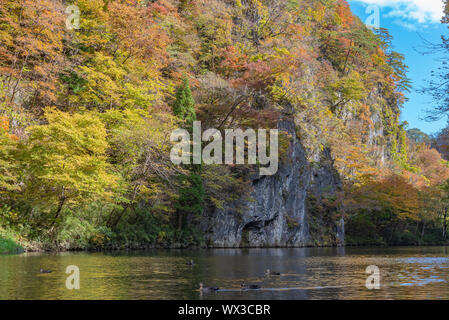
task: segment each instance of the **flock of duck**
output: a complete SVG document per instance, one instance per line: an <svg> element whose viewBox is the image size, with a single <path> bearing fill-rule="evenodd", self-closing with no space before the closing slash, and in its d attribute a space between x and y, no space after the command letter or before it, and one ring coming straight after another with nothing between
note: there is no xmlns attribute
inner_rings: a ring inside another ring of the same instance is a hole
<svg viewBox="0 0 449 320"><path fill-rule="evenodd" d="M203 285L203 283L199 283L199 291L203 293L206 293L215 292L221 289L218 287L208 287ZM241 284L241 289L244 290L256 290L261 289L261 286L256 284L247 284L243 281ZM266 276L279 276L282 274L281 273L269 270L268 268L265 273ZM194 266L194 262L195 261L191 260L186 263L186 265L190 266Z"/></svg>
<svg viewBox="0 0 449 320"><path fill-rule="evenodd" d="M218 287L208 287L203 285L203 283L199 283L199 291L205 293L214 292L220 290L220 288ZM261 289L261 286L256 284L247 284L243 281L241 284L241 289L244 290L256 290ZM281 274L282 273L272 271L268 268L265 273L266 276L280 276ZM40 273L44 273L43 274L52 272L52 270L42 269L41 267L40 272ZM195 261L191 260L186 263L186 265L190 266L194 266L194 262Z"/></svg>

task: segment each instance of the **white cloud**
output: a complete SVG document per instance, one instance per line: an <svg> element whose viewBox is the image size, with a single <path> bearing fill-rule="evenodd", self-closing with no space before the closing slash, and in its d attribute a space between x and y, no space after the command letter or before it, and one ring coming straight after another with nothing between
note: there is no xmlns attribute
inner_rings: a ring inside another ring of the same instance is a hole
<svg viewBox="0 0 449 320"><path fill-rule="evenodd" d="M405 22L402 20L394 20L393 23L394 23L401 26L406 29L410 30L411 31L417 31L418 29L416 25L416 24L409 23Z"/></svg>
<svg viewBox="0 0 449 320"><path fill-rule="evenodd" d="M383 8L390 8L388 12L383 11L383 13L390 17L394 17L399 18L405 21L423 24L439 23L443 15L443 0L352 0L356 2L360 2L371 5L377 5Z"/></svg>

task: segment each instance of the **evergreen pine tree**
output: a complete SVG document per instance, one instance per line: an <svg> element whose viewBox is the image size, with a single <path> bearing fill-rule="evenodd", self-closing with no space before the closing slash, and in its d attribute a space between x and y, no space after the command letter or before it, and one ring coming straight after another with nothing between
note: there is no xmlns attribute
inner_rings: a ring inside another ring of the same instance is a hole
<svg viewBox="0 0 449 320"><path fill-rule="evenodd" d="M183 224L183 218L189 214L197 216L201 215L203 210L204 196L204 188L200 173L201 169L201 165L193 165L190 169L190 175L181 175L180 178L182 186L179 191L179 197L177 203L175 204L178 214L178 228L181 229ZM188 78L184 76L182 84L177 89L175 102L173 106L173 112L176 117L186 121L187 128L188 126L190 129L196 119L195 104L189 84Z"/></svg>
<svg viewBox="0 0 449 320"><path fill-rule="evenodd" d="M176 94L176 100L173 106L173 112L175 116L181 119L186 121L189 126L196 120L195 107L194 109L195 104L189 84L188 77L184 76L182 84L178 88Z"/></svg>

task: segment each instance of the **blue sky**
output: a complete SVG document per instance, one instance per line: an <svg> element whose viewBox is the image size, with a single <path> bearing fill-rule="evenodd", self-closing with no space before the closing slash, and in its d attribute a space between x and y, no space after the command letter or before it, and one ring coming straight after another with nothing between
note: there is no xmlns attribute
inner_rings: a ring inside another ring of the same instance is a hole
<svg viewBox="0 0 449 320"><path fill-rule="evenodd" d="M429 134L434 133L446 126L446 118L436 122L427 122L421 119L426 115L425 111L433 106L430 96L419 93L418 89L425 85L425 80L429 79L431 71L437 69L440 64L436 55L423 55L416 51L423 50L423 38L434 43L439 43L441 34L448 34L447 27L440 23L443 5L442 0L349 0L352 11L365 22L374 11L370 10L366 13L370 5L379 8L380 27L387 28L393 37L394 50L404 54L406 58L405 62L409 67L409 77L413 83L413 87L408 96L409 100L403 107L401 120L409 122L409 128L418 128Z"/></svg>

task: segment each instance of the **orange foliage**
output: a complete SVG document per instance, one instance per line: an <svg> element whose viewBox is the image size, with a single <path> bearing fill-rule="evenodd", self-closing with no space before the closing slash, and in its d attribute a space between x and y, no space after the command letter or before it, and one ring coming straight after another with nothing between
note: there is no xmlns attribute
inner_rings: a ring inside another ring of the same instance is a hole
<svg viewBox="0 0 449 320"><path fill-rule="evenodd" d="M349 5L346 0L339 0L337 4L337 13L341 20L343 28L350 28L354 20L354 18Z"/></svg>
<svg viewBox="0 0 449 320"><path fill-rule="evenodd" d="M436 150L428 147L424 145L421 145L417 153L417 161L416 165L422 170L418 173L405 172L404 174L419 188L437 186L443 183L449 179L449 170L448 163L442 158L440 153Z"/></svg>
<svg viewBox="0 0 449 320"><path fill-rule="evenodd" d="M65 63L65 59L63 55L63 40L66 17L62 3L58 1L46 0L35 1L31 0L3 0L0 9L0 24L4 27L0 28L0 39L2 44L0 48L0 73L8 77L7 88L11 94L10 99L13 103L18 92L24 90L33 95L33 101L37 104L46 104L56 102L56 97L58 76Z"/></svg>
<svg viewBox="0 0 449 320"><path fill-rule="evenodd" d="M235 46L227 46L227 47L220 49L218 55L223 58L221 63L218 69L224 76L229 77L235 76L236 72L240 72L244 70L245 64L248 59L247 55L241 54Z"/></svg>
<svg viewBox="0 0 449 320"><path fill-rule="evenodd" d="M1 116L0 117L0 129L6 131L10 130L9 129L9 119L7 117Z"/></svg>
<svg viewBox="0 0 449 320"><path fill-rule="evenodd" d="M417 214L420 207L419 196L418 190L401 175L390 173L387 175L368 180L363 186L353 188L348 190L345 205L347 209L359 209L380 210L390 209L397 215L397 219L402 220L410 219L417 220L418 218Z"/></svg>
<svg viewBox="0 0 449 320"><path fill-rule="evenodd" d="M10 125L8 117L2 116L0 116L0 134L2 134L2 131L8 137L12 140L18 140L18 138L16 135L8 133L9 129L9 125Z"/></svg>
<svg viewBox="0 0 449 320"><path fill-rule="evenodd" d="M154 21L152 17L152 10L144 11L137 7L118 2L111 2L108 7L110 23L114 30L118 38L120 45L132 56L136 56L142 58L156 58L161 68L167 63L168 57L166 52L166 48L170 42L168 36Z"/></svg>

